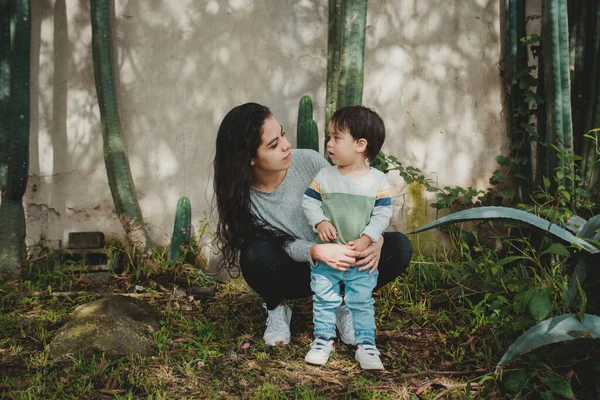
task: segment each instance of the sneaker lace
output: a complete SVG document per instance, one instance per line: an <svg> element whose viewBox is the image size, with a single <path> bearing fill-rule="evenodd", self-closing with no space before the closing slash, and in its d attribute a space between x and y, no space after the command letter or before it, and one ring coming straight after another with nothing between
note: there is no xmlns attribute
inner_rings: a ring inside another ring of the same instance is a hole
<svg viewBox="0 0 600 400"><path fill-rule="evenodd" d="M359 345L358 347L363 349L366 353L368 356L372 356L379 355L381 354L374 345L365 344L363 345Z"/></svg>
<svg viewBox="0 0 600 400"><path fill-rule="evenodd" d="M333 341L329 340L329 341L317 338L311 344L311 349L317 350L318 351L322 350ZM332 347L335 345L331 344Z"/></svg>

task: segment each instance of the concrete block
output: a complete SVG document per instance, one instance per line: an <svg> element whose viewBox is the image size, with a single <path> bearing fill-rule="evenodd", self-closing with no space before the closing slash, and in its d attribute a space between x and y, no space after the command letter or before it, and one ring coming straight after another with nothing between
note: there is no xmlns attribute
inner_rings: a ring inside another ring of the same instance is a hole
<svg viewBox="0 0 600 400"><path fill-rule="evenodd" d="M101 232L69 232L68 249L82 249L103 248L105 244L104 239L104 234Z"/></svg>

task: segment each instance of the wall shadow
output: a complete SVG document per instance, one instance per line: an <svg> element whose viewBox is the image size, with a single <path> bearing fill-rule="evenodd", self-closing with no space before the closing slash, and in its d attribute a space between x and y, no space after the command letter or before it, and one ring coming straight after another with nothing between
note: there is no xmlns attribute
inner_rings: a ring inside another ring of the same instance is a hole
<svg viewBox="0 0 600 400"><path fill-rule="evenodd" d="M295 143L297 109L300 98L307 93L313 98L317 123L323 137L327 46L327 3L314 0L252 0L152 2L121 0L113 4L113 32L118 99L123 134L143 215L154 240L164 245L169 239L177 200L183 195L191 198L194 227L210 215L212 199L211 165L218 126L225 113L238 104L253 101L269 106ZM394 2L372 0L369 4L365 67L364 104L375 108L383 117L390 133L383 150L431 175L437 173L440 184L485 185L495 163L492 157L506 150L499 68L498 0L441 1L419 2L409 0ZM47 207L47 229L29 208L30 243L37 241L45 228L49 240L63 239L68 231L103 230L108 236L123 237L123 231L114 212L104 166L102 140L92 65L89 3L72 0L33 2L40 25L39 61L32 73L38 75L38 126L32 130L32 165L27 201L40 209Z"/></svg>

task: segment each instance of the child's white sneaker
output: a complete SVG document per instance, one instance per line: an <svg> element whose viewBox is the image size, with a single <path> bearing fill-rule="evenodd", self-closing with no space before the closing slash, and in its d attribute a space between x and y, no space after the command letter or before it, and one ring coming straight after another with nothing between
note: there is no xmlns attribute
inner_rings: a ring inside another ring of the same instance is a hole
<svg viewBox="0 0 600 400"><path fill-rule="evenodd" d="M355 333L351 311L346 305L342 305L336 308L336 325L340 334L340 338L342 342L348 345L356 345Z"/></svg>
<svg viewBox="0 0 600 400"><path fill-rule="evenodd" d="M325 340L316 338L311 344L311 348L305 357L305 362L312 364L321 365L321 366L326 364L331 354L335 348L333 340Z"/></svg>
<svg viewBox="0 0 600 400"><path fill-rule="evenodd" d="M266 329L263 337L266 344L273 346L281 343L288 344L291 339L290 326L292 311L290 307L286 304L282 304L272 310L267 309L268 315L266 323ZM266 304L262 306L266 308Z"/></svg>
<svg viewBox="0 0 600 400"><path fill-rule="evenodd" d="M355 354L355 358L359 363L361 368L365 370L384 370L384 367L379 357L380 353L374 345L362 344L358 346Z"/></svg>

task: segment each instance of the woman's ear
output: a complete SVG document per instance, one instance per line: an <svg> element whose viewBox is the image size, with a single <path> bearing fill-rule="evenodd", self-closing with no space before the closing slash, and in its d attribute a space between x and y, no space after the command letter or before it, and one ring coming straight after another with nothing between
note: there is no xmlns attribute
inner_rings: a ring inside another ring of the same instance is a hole
<svg viewBox="0 0 600 400"><path fill-rule="evenodd" d="M356 143L356 150L359 152L366 152L366 151L368 144L367 140L363 138L359 139L358 139Z"/></svg>
<svg viewBox="0 0 600 400"><path fill-rule="evenodd" d="M251 159L250 165L253 166L255 165L255 163L254 159Z"/></svg>

